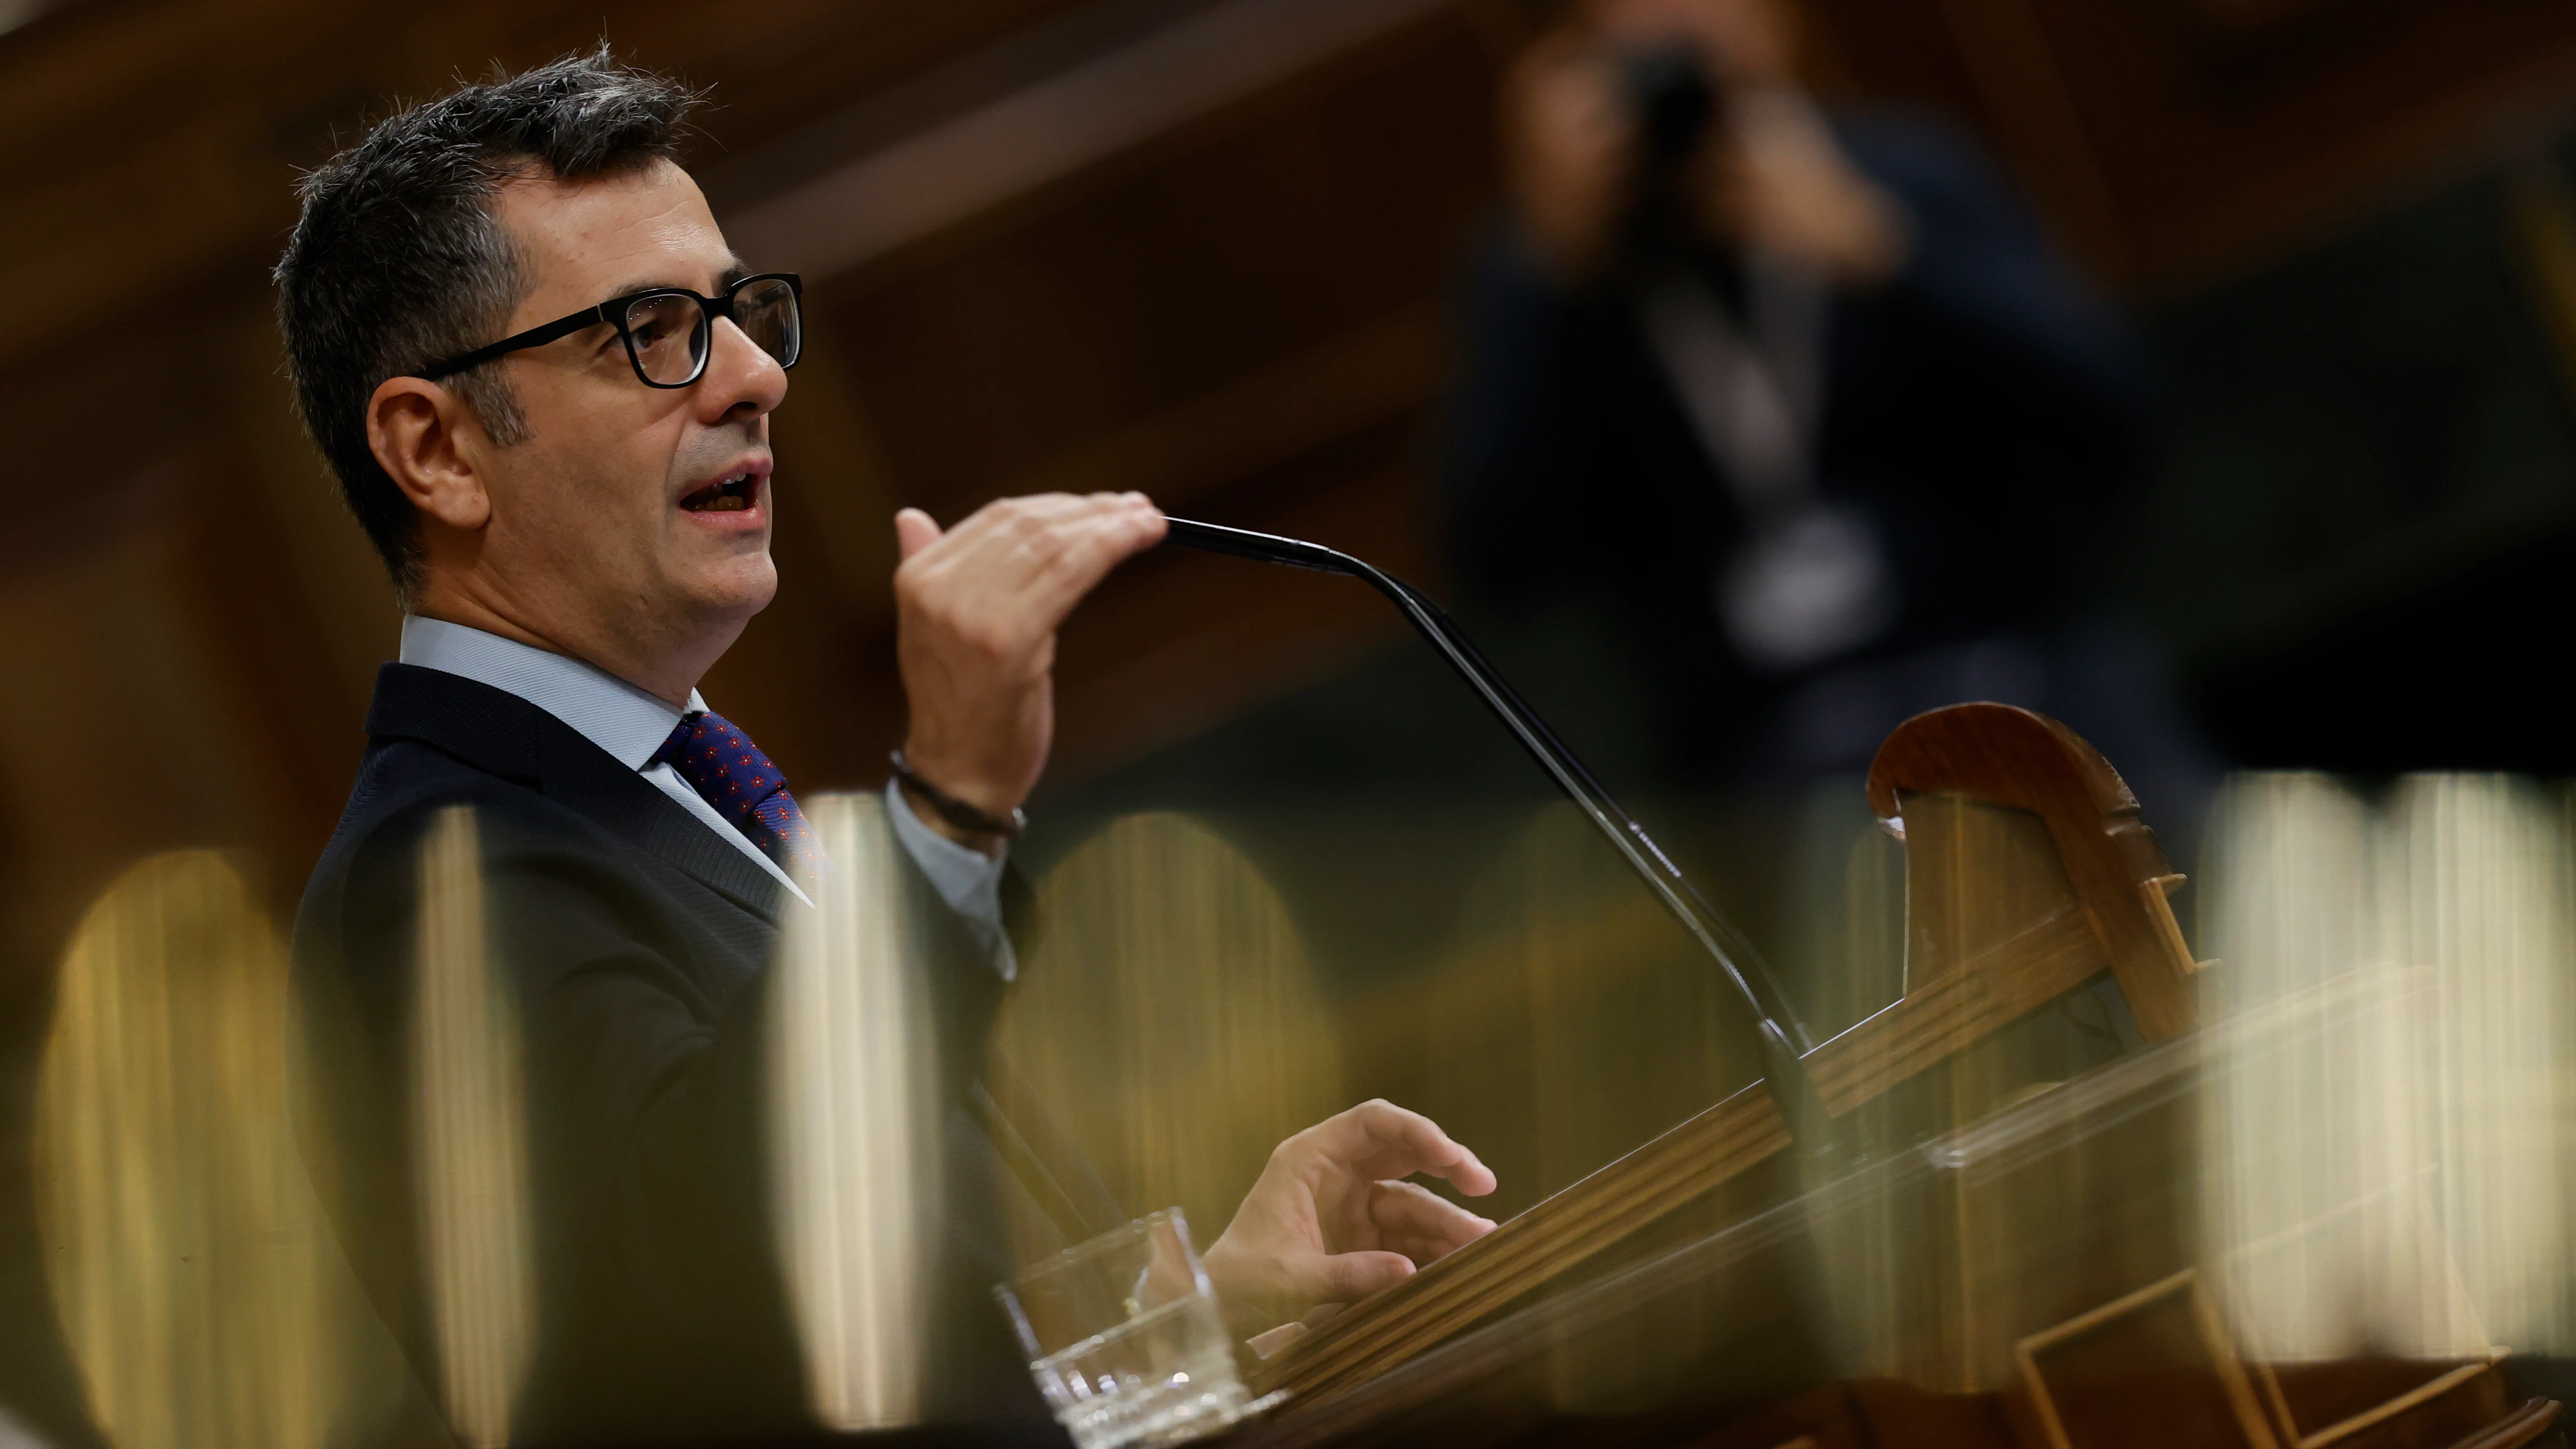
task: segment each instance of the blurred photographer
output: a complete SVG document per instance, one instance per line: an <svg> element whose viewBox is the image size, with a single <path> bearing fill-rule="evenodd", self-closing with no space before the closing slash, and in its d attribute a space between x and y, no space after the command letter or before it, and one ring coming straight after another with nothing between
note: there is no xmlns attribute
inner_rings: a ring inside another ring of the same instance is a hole
<svg viewBox="0 0 2576 1449"><path fill-rule="evenodd" d="M1795 81L1795 17L1777 0L1589 0L1518 62L1501 98L1510 217L1474 277L1468 355L1447 457L1452 554L1471 597L1610 622L1602 657L1624 657L1667 778L1798 783L1862 769L1884 733L1916 710L1969 698L2000 698L2047 710L2117 746L2125 693L2153 689L2151 661L2067 624L2078 509L2119 489L2140 441L2139 394L2126 337L2069 273L1984 159L1957 135L1918 117L1826 112Z"/></svg>

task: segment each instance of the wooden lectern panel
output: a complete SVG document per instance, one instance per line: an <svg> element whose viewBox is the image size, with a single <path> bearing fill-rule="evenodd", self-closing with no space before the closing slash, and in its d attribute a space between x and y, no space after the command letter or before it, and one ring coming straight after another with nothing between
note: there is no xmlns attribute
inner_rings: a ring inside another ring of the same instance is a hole
<svg viewBox="0 0 2576 1449"><path fill-rule="evenodd" d="M2184 878L2172 872L2127 787L2101 755L2057 721L2013 706L1980 703L1948 707L1910 719L1887 739L1873 763L1867 788L1874 813L1907 841L1907 972L1904 998L1809 1052L1806 1062L1829 1112L1840 1115L2108 969L2148 1041L2169 1040L2194 1024L2188 975L2196 968L2166 897Z"/></svg>
<svg viewBox="0 0 2576 1449"><path fill-rule="evenodd" d="M1789 1135L1763 1083L1742 1091L1317 1331L1259 1369L1255 1386L1295 1396L1237 1440L1253 1449L1351 1449L1436 1442L1474 1449L1604 1443L1639 1449L2129 1449L2511 1449L2556 1442L2557 1403L2516 1393L2496 1352L2251 1363L2213 1277L2237 1255L2204 1218L2203 1096L2349 1003L2346 992L2301 994L2190 1032L2189 958L2164 896L2174 878L2116 773L2061 725L2018 709L1973 704L1918 717L1889 740L1870 779L1871 801L1908 842L1908 980L1901 1000L1805 1058L1837 1121L1796 1165L1778 1159ZM1957 1086L2032 1041L2001 1029L2105 972L2117 979L2150 1046L1984 1094ZM1922 1114L1843 1114L1923 1068L1946 1061L1955 1119L1918 1136ZM1703 1216L1674 1210L1771 1159L1748 1188L1801 1180L1794 1197L1728 1198ZM1608 1252L1660 1217L1664 1229Z"/></svg>
<svg viewBox="0 0 2576 1449"><path fill-rule="evenodd" d="M1908 979L1903 999L1808 1054L1806 1061L1829 1110L1839 1115L2108 969L2117 976L2146 1035L2160 1041L2189 1028L2188 958L2164 895L2172 877L2126 786L2096 752L2053 720L2009 706L1971 703L1911 719L1883 745L1868 782L1873 807L1908 839ZM1309 1405L1349 1392L1557 1279L1789 1146L1789 1134L1766 1083L1755 1083L1498 1227L1494 1232L1298 1339L1253 1371L1255 1392L1287 1390Z"/></svg>

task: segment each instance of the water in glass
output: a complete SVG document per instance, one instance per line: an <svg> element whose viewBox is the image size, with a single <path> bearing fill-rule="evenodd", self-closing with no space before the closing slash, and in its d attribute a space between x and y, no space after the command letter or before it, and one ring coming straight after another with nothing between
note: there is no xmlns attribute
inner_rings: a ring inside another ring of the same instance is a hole
<svg viewBox="0 0 2576 1449"><path fill-rule="evenodd" d="M1213 1295L1200 1291L1156 1308L1032 1365L1053 1412L1082 1449L1110 1449L1177 1444L1233 1422L1244 1410L1246 1399Z"/></svg>

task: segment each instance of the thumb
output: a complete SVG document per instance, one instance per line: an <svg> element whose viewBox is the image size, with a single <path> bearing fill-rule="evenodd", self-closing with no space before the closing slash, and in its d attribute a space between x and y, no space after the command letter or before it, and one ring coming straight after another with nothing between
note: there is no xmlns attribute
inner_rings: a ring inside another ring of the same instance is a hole
<svg viewBox="0 0 2576 1449"><path fill-rule="evenodd" d="M943 535L942 529L927 513L919 509L907 507L895 514L894 522L901 558L908 559L939 540Z"/></svg>
<svg viewBox="0 0 2576 1449"><path fill-rule="evenodd" d="M1416 1270L1411 1260L1398 1253L1383 1251L1355 1251L1325 1257L1322 1261L1319 1286L1321 1299L1328 1302L1350 1303L1392 1287L1410 1277Z"/></svg>

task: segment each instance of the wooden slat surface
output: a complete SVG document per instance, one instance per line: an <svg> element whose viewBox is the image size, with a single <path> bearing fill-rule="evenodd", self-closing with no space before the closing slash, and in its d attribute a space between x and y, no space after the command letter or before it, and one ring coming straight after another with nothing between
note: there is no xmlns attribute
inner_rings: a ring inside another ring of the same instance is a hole
<svg viewBox="0 0 2576 1449"><path fill-rule="evenodd" d="M1428 1265L1404 1283L1338 1316L1265 1363L1254 1376L1256 1393L1286 1389L1308 1402L1331 1397L1421 1353L1530 1290L1573 1269L1663 1215L1718 1186L1789 1145L1789 1134L1765 1084L1756 1082L1498 1227L1483 1239Z"/></svg>
<svg viewBox="0 0 2576 1449"><path fill-rule="evenodd" d="M2082 983L2108 965L2098 939L2080 906L2070 902L1950 973L1815 1048L1804 1058L1827 1109L1838 1116Z"/></svg>

